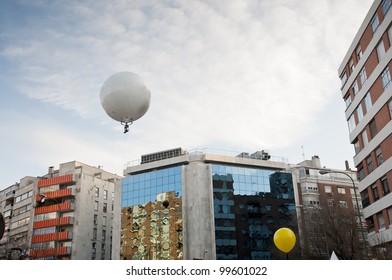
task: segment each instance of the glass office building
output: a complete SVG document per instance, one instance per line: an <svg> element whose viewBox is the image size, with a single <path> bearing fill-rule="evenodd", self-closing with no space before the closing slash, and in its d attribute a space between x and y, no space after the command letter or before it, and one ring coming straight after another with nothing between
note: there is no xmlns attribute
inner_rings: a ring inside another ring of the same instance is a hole
<svg viewBox="0 0 392 280"><path fill-rule="evenodd" d="M150 154L147 161L141 163L126 170L122 185L121 242L121 259L172 259L282 259L286 256L277 250L273 242L273 233L281 227L290 227L297 233L292 174L285 172L285 165L259 159L219 156L202 153L193 154L182 152L171 153L166 151L161 154ZM173 156L166 157L167 153Z"/></svg>
<svg viewBox="0 0 392 280"><path fill-rule="evenodd" d="M276 259L277 252L273 242L274 231L282 227L296 228L294 194L292 174L274 170L218 164L212 164L214 207L216 254L216 259Z"/></svg>
<svg viewBox="0 0 392 280"><path fill-rule="evenodd" d="M122 259L132 259L136 260L147 259L183 259L182 240L182 188L181 167L177 166L147 172L130 176L124 179L122 183L122 210L121 254Z"/></svg>

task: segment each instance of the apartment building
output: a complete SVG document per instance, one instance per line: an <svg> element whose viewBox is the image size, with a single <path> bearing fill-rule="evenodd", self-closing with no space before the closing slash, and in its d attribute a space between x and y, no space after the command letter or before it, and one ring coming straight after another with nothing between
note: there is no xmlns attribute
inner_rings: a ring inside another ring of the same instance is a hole
<svg viewBox="0 0 392 280"><path fill-rule="evenodd" d="M304 259L329 259L333 251L341 259L362 259L366 258L367 250L367 239L366 226L363 216L363 210L358 189L358 182L356 178L356 171L352 171L346 162L346 170L330 169L322 167L319 156L313 156L311 160L306 160L295 165L290 165L290 170L293 175L294 186L297 190L296 204L297 208L299 231L299 237L301 244L301 252Z"/></svg>
<svg viewBox="0 0 392 280"><path fill-rule="evenodd" d="M350 141L354 146L355 153L354 163L358 171L359 189L362 198L363 210L368 229L368 239L371 246L385 252L391 246L392 236L392 123L392 85L391 81L392 55L392 17L391 0L376 0L372 5L353 40L338 70L342 85L341 92L347 107L345 113L348 124Z"/></svg>
<svg viewBox="0 0 392 280"><path fill-rule="evenodd" d="M9 258L10 252L19 253L31 259L70 259L74 260L111 259L113 214L114 204L114 184L122 178L99 167L94 167L75 161L60 164L59 169L49 168L46 175L38 177L25 177L21 182L2 191L1 202L7 223L7 231L0 243L5 250L5 258Z"/></svg>
<svg viewBox="0 0 392 280"><path fill-rule="evenodd" d="M33 207L34 186L36 185L37 178L28 176L21 179L20 182L16 183L0 192L0 212L3 214L5 222L5 231L3 237L0 241L0 259L15 258L22 256L26 257L30 246L29 245L32 233L31 220L32 216L31 215Z"/></svg>

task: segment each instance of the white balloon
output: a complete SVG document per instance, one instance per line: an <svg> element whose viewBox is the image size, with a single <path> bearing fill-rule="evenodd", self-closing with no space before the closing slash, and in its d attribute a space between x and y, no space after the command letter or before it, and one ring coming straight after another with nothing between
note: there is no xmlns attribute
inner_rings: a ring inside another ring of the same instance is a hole
<svg viewBox="0 0 392 280"><path fill-rule="evenodd" d="M113 119L126 124L134 121L142 117L147 111L149 107L151 93L138 75L130 72L120 72L110 76L103 84L100 93L101 103L106 113Z"/></svg>

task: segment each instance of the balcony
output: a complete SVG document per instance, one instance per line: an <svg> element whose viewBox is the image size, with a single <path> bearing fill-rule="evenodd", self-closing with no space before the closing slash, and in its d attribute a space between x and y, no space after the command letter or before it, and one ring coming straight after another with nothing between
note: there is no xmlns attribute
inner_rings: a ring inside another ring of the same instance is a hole
<svg viewBox="0 0 392 280"><path fill-rule="evenodd" d="M74 221L73 217L63 217L59 219L58 218L34 222L33 227L35 229L50 227L60 226L67 225L73 225L73 221Z"/></svg>
<svg viewBox="0 0 392 280"><path fill-rule="evenodd" d="M38 181L38 188L44 187L47 186L64 184L69 183L74 183L73 176L72 174L69 174L65 175L52 178L49 178L41 180Z"/></svg>
<svg viewBox="0 0 392 280"><path fill-rule="evenodd" d="M50 205L48 206L44 206L35 208L35 215L43 214L47 213L56 212L62 212L73 211L74 209L74 203L69 202L65 202L63 203Z"/></svg>
<svg viewBox="0 0 392 280"><path fill-rule="evenodd" d="M31 250L30 253L30 257L34 259L41 258L43 258L55 256L66 256L71 254L71 247L58 247L57 250L57 255L56 252L56 248L51 248L40 250Z"/></svg>
<svg viewBox="0 0 392 280"><path fill-rule="evenodd" d="M51 192L42 193L50 199L58 199L62 198L73 197L75 196L74 191L72 188L68 188L66 189L53 191ZM42 198L39 194L37 195L36 196L36 201L39 202Z"/></svg>
<svg viewBox="0 0 392 280"><path fill-rule="evenodd" d="M63 232L53 233L40 235L32 236L32 244L39 243L43 243L57 240L62 241L72 240L72 232L64 231Z"/></svg>

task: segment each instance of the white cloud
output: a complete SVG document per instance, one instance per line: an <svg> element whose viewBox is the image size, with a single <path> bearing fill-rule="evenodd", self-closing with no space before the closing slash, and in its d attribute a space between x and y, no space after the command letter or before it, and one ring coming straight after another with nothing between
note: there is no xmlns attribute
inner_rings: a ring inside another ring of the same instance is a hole
<svg viewBox="0 0 392 280"><path fill-rule="evenodd" d="M338 66L371 2L350 0L340 1L246 1L233 1L180 1L84 1L73 3L58 1L38 4L37 9L46 9L47 17L35 17L25 26L13 26L0 35L6 39L0 49L0 58L10 63L17 77L14 81L18 91L31 98L48 103L104 126L115 126L114 122L108 121L99 103L100 87L108 76L118 71L132 71L140 75L152 92L150 111L131 128L133 146L138 154L177 146L196 147L214 145L255 149L266 147L273 149L285 148L297 143L319 129L318 117L331 99L339 96ZM63 135L62 146L68 141L72 146L88 148L87 139L71 139ZM355 13L356 7L360 13L357 19L347 20L348 13ZM46 138L34 138L45 143L57 133L50 131ZM77 147L74 154L82 154ZM35 5L34 1L24 5Z"/></svg>

